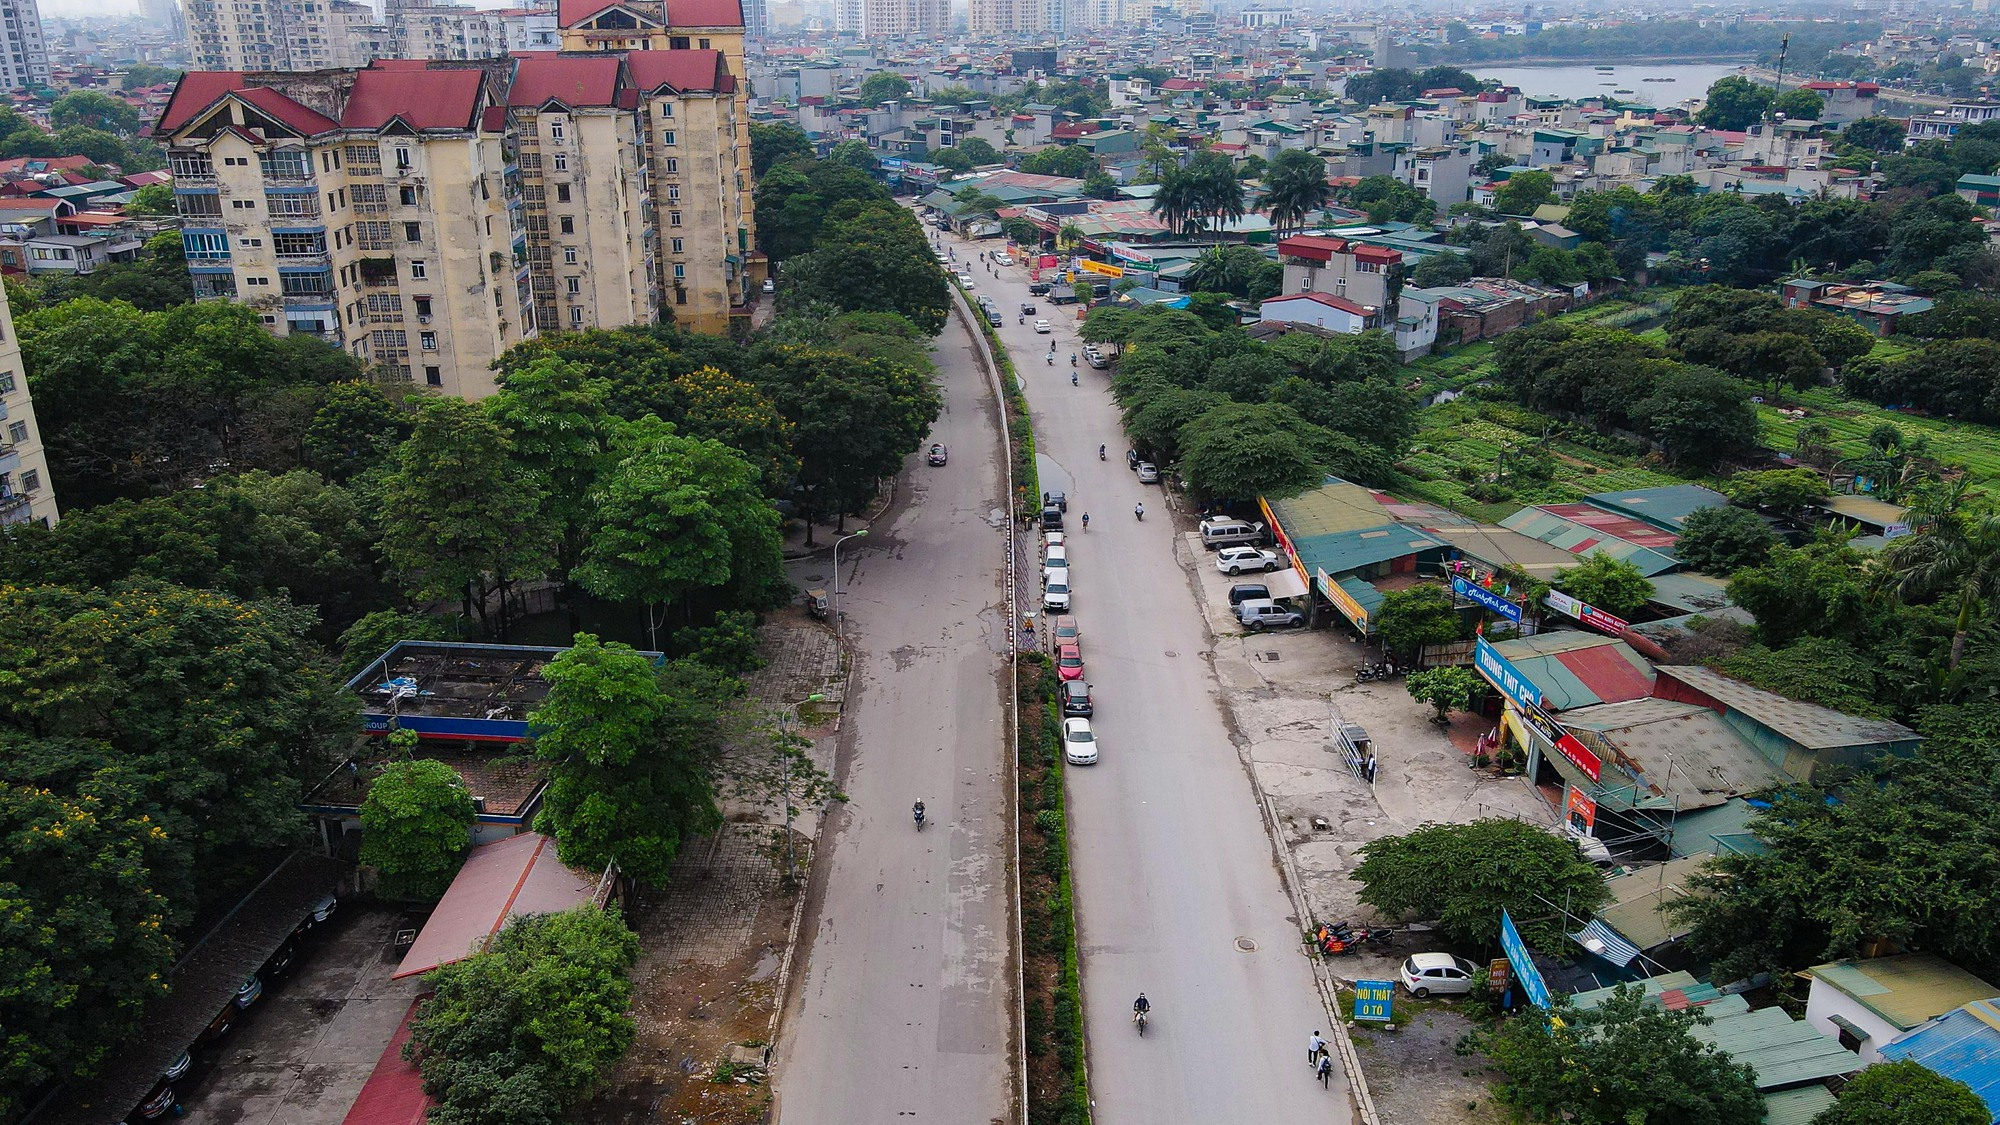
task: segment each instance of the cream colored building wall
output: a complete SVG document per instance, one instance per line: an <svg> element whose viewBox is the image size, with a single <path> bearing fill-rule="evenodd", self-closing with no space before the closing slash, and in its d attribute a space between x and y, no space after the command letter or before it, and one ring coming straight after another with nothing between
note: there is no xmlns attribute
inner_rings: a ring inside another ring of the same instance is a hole
<svg viewBox="0 0 2000 1125"><path fill-rule="evenodd" d="M662 298L676 323L700 332L727 333L732 306L743 306L755 281L747 267L743 241L749 237L736 184L740 165L731 133L736 109L733 97L696 95L651 98L649 112L662 245ZM675 144L666 144L667 132L672 131Z"/></svg>
<svg viewBox="0 0 2000 1125"><path fill-rule="evenodd" d="M0 500L0 524L37 521L51 526L60 520L54 481L50 475L11 314L4 292L0 290L0 481L4 481L9 499ZM27 498L25 509L13 496Z"/></svg>
<svg viewBox="0 0 2000 1125"><path fill-rule="evenodd" d="M515 119L524 157L533 151L539 161L522 161L527 184L540 187L547 223L531 222L530 245L547 244L547 279L536 276L537 289L552 296L540 306L544 313L552 307L556 320L542 327L563 329L612 328L654 322L658 305L648 183L639 142L637 117L632 111L607 108L569 112L518 113ZM531 254L539 271L544 255Z"/></svg>

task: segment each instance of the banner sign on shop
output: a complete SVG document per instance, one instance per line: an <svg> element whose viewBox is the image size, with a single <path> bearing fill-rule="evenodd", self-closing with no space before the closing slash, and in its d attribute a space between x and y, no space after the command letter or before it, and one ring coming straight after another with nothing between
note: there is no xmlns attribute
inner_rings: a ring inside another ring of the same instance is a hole
<svg viewBox="0 0 2000 1125"><path fill-rule="evenodd" d="M1356 995L1353 1005L1353 1018L1357 1020L1391 1021L1393 1017L1394 981L1358 980L1355 984Z"/></svg>
<svg viewBox="0 0 2000 1125"><path fill-rule="evenodd" d="M1630 623L1561 592L1552 590L1545 596L1545 604L1563 614L1608 634L1619 635Z"/></svg>
<svg viewBox="0 0 2000 1125"><path fill-rule="evenodd" d="M1497 614L1517 623L1524 617L1519 605L1486 588L1461 577L1453 577L1452 586L1455 595L1474 602Z"/></svg>
<svg viewBox="0 0 2000 1125"><path fill-rule="evenodd" d="M1365 633L1369 631L1369 615L1367 610L1321 568L1316 568L1315 572L1320 589L1354 625Z"/></svg>
<svg viewBox="0 0 2000 1125"><path fill-rule="evenodd" d="M1601 780L1602 762L1597 755L1558 724L1538 706L1529 705L1522 708L1521 713L1528 726L1594 782Z"/></svg>
<svg viewBox="0 0 2000 1125"><path fill-rule="evenodd" d="M1076 267L1083 271L1113 278L1123 278L1125 271L1121 268L1096 262L1092 260L1079 258L1075 263Z"/></svg>
<svg viewBox="0 0 2000 1125"><path fill-rule="evenodd" d="M1550 993L1526 946L1508 912L1504 908L1499 938L1501 948L1528 1000L1537 1006L1545 1009L1550 1006Z"/></svg>
<svg viewBox="0 0 2000 1125"><path fill-rule="evenodd" d="M1539 697L1533 685L1483 637L1476 638L1475 653L1475 667L1499 690L1520 708L1525 709L1536 706Z"/></svg>
<svg viewBox="0 0 2000 1125"><path fill-rule="evenodd" d="M1570 827L1581 836L1591 836L1594 831L1594 822L1598 803L1580 789L1572 785L1567 788L1565 803L1566 814Z"/></svg>

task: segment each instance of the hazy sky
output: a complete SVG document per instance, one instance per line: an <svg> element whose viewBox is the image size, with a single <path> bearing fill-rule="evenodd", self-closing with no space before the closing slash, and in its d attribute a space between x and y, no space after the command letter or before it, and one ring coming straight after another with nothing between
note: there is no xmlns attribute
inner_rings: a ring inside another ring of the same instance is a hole
<svg viewBox="0 0 2000 1125"><path fill-rule="evenodd" d="M137 0L39 0L38 8L43 16L83 16L136 14L138 10Z"/></svg>

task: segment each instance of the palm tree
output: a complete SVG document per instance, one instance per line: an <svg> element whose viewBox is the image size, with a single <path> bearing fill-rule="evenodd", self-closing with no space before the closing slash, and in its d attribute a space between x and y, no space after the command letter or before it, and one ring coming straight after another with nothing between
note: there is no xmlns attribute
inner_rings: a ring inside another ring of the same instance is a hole
<svg viewBox="0 0 2000 1125"><path fill-rule="evenodd" d="M1307 216L1322 209L1330 202L1331 190L1327 182L1325 162L1318 156L1304 150L1285 150L1271 162L1264 178L1268 211L1280 238L1302 229Z"/></svg>
<svg viewBox="0 0 2000 1125"><path fill-rule="evenodd" d="M1199 292L1235 293L1239 290L1243 276L1241 255L1230 251L1237 248L1226 248L1216 244L1203 252L1194 262L1191 273Z"/></svg>
<svg viewBox="0 0 2000 1125"><path fill-rule="evenodd" d="M1190 161L1183 174L1194 184L1194 214L1204 220L1201 225L1211 227L1219 244L1225 225L1242 218L1246 211L1242 184L1236 177L1230 159L1218 153L1203 152Z"/></svg>
<svg viewBox="0 0 2000 1125"><path fill-rule="evenodd" d="M1161 178L1150 209L1177 235L1188 236L1198 229L1197 220L1201 212L1203 202L1198 185L1185 169L1175 168Z"/></svg>
<svg viewBox="0 0 2000 1125"><path fill-rule="evenodd" d="M1911 533L1892 541L1882 555L1899 597L1957 599L1957 614L1949 661L1951 671L1959 667L1973 618L2000 596L2000 516L1988 511L1971 512L1964 509L1966 481L1962 477L1952 483L1927 489L1907 515Z"/></svg>
<svg viewBox="0 0 2000 1125"><path fill-rule="evenodd" d="M1072 221L1067 221L1060 226L1056 235L1056 245L1058 250L1066 253L1072 251L1083 241L1084 233L1079 225Z"/></svg>

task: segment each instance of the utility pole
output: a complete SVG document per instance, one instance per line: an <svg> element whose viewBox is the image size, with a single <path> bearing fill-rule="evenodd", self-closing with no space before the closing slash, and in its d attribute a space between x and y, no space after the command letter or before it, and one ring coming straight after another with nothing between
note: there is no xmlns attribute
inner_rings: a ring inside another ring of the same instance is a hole
<svg viewBox="0 0 2000 1125"><path fill-rule="evenodd" d="M1789 33L1782 37L1773 97L1773 104L1783 91L1782 86L1789 41ZM1767 119L1770 115L1767 110Z"/></svg>

